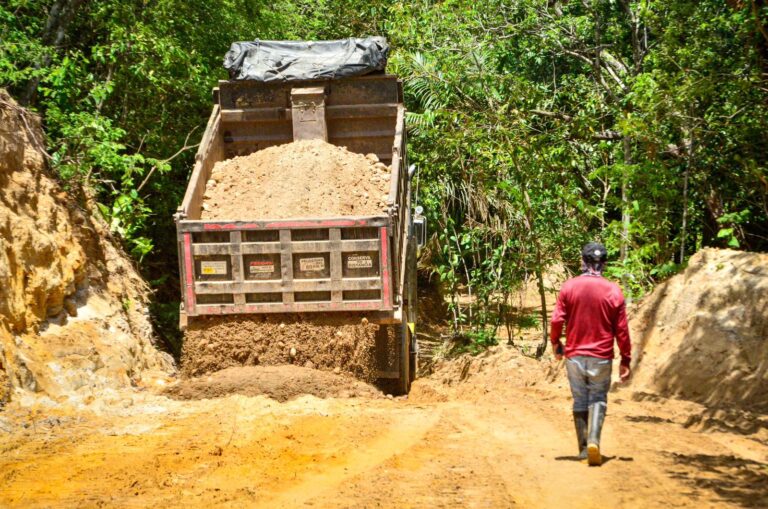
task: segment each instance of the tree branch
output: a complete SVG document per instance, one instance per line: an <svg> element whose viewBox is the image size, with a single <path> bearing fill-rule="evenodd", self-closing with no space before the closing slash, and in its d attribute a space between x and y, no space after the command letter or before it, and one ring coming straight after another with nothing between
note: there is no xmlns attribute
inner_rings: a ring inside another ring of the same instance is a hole
<svg viewBox="0 0 768 509"><path fill-rule="evenodd" d="M555 118L569 122L573 120L572 116L563 113L541 110L528 110L528 113L531 113L537 115L551 118Z"/></svg>
<svg viewBox="0 0 768 509"><path fill-rule="evenodd" d="M187 144L190 137L193 133L199 126L195 126L187 135L185 139L184 146L181 148L174 154L168 158L161 161L157 164L153 165L149 172L136 190L138 194L144 187L146 185L153 174L156 171L160 164L168 163L186 151L198 147L200 143L192 145Z"/></svg>
<svg viewBox="0 0 768 509"><path fill-rule="evenodd" d="M624 139L624 136L620 132L611 130L605 130L605 131L594 133L591 137L596 140L607 141L617 140Z"/></svg>

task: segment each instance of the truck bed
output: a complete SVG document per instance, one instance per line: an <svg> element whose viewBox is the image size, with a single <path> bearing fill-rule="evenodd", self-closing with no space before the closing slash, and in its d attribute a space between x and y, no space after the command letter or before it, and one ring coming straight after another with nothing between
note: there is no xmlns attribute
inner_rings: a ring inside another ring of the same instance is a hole
<svg viewBox="0 0 768 509"><path fill-rule="evenodd" d="M176 216L182 293L182 324L188 316L231 314L336 311L369 311L395 320L401 302L405 243L409 209L401 83L391 75L375 75L340 80L281 83L262 83L243 81L222 81L214 92L215 104L199 149L184 200ZM230 221L199 219L206 183L216 162L293 141L291 89L308 86L325 88L325 118L329 142L363 154L373 153L393 170L385 215L366 217L234 218Z"/></svg>

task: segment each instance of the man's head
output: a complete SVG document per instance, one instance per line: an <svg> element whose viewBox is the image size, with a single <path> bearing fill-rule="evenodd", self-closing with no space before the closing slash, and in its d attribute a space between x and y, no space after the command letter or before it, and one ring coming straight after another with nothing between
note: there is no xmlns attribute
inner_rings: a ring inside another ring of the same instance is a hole
<svg viewBox="0 0 768 509"><path fill-rule="evenodd" d="M582 250L582 268L583 272L601 273L607 260L607 250L603 244L595 242L585 244Z"/></svg>

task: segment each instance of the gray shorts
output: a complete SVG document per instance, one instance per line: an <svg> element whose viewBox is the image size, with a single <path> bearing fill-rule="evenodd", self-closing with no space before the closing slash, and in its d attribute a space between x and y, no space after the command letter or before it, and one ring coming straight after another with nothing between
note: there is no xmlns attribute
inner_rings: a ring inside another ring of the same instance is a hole
<svg viewBox="0 0 768 509"><path fill-rule="evenodd" d="M611 378L612 360L586 356L576 356L566 359L566 370L573 397L573 412L587 411L589 406L599 402L607 405L607 394L610 387Z"/></svg>

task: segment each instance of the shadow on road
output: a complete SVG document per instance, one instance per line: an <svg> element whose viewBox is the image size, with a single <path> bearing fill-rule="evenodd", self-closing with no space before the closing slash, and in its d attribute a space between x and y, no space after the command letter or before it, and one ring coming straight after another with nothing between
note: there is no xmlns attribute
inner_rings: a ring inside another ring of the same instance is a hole
<svg viewBox="0 0 768 509"><path fill-rule="evenodd" d="M579 457L574 455L575 456L559 456L555 457L555 461L566 461L581 462L582 460L579 459ZM602 466L609 462L618 458L615 456L602 456ZM632 461L632 458L628 458L620 457L619 460L626 461ZM586 460L583 461L586 464Z"/></svg>
<svg viewBox="0 0 768 509"><path fill-rule="evenodd" d="M671 419L658 417L659 416L641 415L629 415L624 418L631 422L657 423L675 423Z"/></svg>
<svg viewBox="0 0 768 509"><path fill-rule="evenodd" d="M672 453L671 456L677 466L689 467L685 470L676 470L669 472L672 476L698 488L711 490L726 501L737 504L743 507L768 507L768 464L729 455L713 455L699 454L689 455Z"/></svg>

